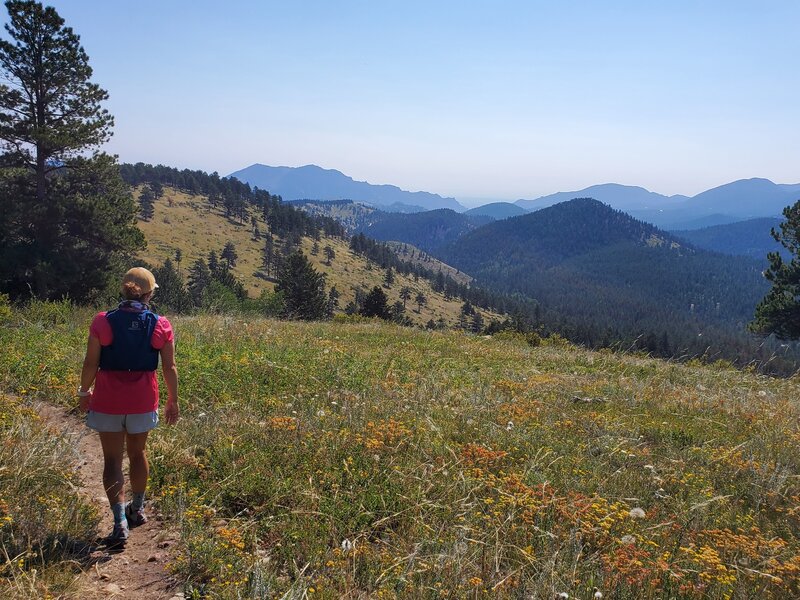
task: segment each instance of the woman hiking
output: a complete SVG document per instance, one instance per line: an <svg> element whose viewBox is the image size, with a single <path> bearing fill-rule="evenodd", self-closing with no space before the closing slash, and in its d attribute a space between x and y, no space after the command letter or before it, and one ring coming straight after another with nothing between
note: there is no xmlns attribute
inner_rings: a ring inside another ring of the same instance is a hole
<svg viewBox="0 0 800 600"><path fill-rule="evenodd" d="M178 379L174 353L174 333L168 320L150 311L148 304L158 286L152 273L145 268L137 267L126 272L122 281L123 300L115 310L97 313L91 324L78 394L81 411L87 412L86 425L99 433L104 459L103 482L114 518L114 528L108 539L109 545L125 545L131 528L145 523L144 498L149 472L145 449L148 434L158 423L159 392L156 371L160 357L168 398L164 415L167 424L174 424L179 417L178 396ZM124 477L122 465L126 447L129 461L132 499L128 504L124 500Z"/></svg>

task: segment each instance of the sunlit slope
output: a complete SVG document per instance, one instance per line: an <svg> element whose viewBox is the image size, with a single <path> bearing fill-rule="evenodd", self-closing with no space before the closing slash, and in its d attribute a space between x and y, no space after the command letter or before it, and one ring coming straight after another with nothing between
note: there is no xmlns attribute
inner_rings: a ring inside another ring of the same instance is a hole
<svg viewBox="0 0 800 600"><path fill-rule="evenodd" d="M152 264L159 264L169 257L174 261L176 249L182 252L181 270L185 275L195 260L201 257L206 259L212 250L218 253L229 240L235 245L238 256L237 265L231 270L243 282L250 296L258 296L262 291L274 289L275 284L255 275L260 271L264 244L263 236L269 229L258 211L250 211L256 218L260 237L254 237L252 224L249 219L244 223L226 217L223 209L211 206L205 196L188 194L165 186L164 196L155 202L154 217L148 221L139 220L139 226L147 238L147 248L140 253L140 257ZM319 249L316 255L312 255L313 239L303 238L302 249L318 271L326 274L328 288L334 285L341 294L339 304L342 309L355 297L354 288L360 287L368 292L375 285L384 285L385 270L350 251L348 241L323 236L318 243ZM395 273L395 281L389 288L383 287L391 304L400 300L400 290L407 286L411 291L411 298L406 301L406 313L414 323L424 325L430 320L436 322L443 318L446 325L451 326L457 323L463 301L456 299L446 299L444 295L433 290L429 282L421 278L417 280ZM334 250L335 256L328 265L323 249L328 245ZM427 303L420 308L414 301L419 292L427 298ZM500 316L486 311L480 311L486 321ZM455 270L445 266L444 273ZM276 246L280 247L280 239L276 237Z"/></svg>
<svg viewBox="0 0 800 600"><path fill-rule="evenodd" d="M174 263L176 250L180 250L182 254L181 269L185 275L197 258L207 259L211 251L219 253L228 241L233 242L239 258L232 270L243 283L251 296L257 296L264 289L272 289L273 285L253 275L260 269L264 239L255 240L250 222L243 223L227 218L221 208L212 207L205 196L187 194L170 187L164 187L164 196L156 201L154 215L149 221L139 220L138 225L145 235L148 245L138 256L154 265L161 264L169 257ZM254 212L258 220L258 227L262 233L266 231L266 225L260 215Z"/></svg>

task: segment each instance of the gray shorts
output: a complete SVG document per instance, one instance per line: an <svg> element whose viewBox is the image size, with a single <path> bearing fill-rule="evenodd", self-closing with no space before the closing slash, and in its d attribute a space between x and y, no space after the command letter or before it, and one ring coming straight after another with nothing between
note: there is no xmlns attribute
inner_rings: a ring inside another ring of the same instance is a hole
<svg viewBox="0 0 800 600"><path fill-rule="evenodd" d="M120 432L125 431L130 434L137 434L147 432L155 428L159 421L157 411L147 413L122 415L110 414L93 411L89 411L86 418L86 425L93 430L100 432Z"/></svg>

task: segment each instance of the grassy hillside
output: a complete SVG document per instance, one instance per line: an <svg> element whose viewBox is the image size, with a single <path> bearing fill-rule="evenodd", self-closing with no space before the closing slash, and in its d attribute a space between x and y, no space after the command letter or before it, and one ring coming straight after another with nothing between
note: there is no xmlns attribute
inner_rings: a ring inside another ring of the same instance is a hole
<svg viewBox="0 0 800 600"><path fill-rule="evenodd" d="M416 264L433 271L440 271L446 276L461 284L468 284L474 281L472 277L445 263L414 246L406 243L389 241L385 243L396 252L395 253L404 260L413 264Z"/></svg>
<svg viewBox="0 0 800 600"><path fill-rule="evenodd" d="M234 242L239 258L237 264L232 270L243 283L251 296L257 296L265 289L272 290L274 285L257 277L253 274L260 269L263 245L263 240L254 239L250 222L242 224L233 219L226 218L222 209L211 206L205 196L188 194L169 187L164 187L164 196L155 202L154 217L148 221L139 220L139 227L145 235L148 247L140 253L140 257L152 264L161 264L167 258L174 259L176 249L180 249L183 255L181 266L185 273L197 258L207 258L211 250L218 253L228 241ZM260 231L265 232L267 227L260 215L256 215Z"/></svg>
<svg viewBox="0 0 800 600"><path fill-rule="evenodd" d="M535 349L517 340L468 336L454 332L425 332L383 324L290 323L265 320L238 322L225 316L174 319L181 341L180 364L183 418L175 428L159 427L151 439L152 491L171 525L181 528L182 542L171 566L190 595L218 598L551 598L558 592L589 599L595 587L614 600L794 598L800 594L800 418L798 381L771 379L717 365L677 364L637 356L585 351L553 340ZM0 386L21 394L72 403L90 313L38 305L0 329ZM20 521L19 509L9 502L5 512Z"/></svg>
<svg viewBox="0 0 800 600"><path fill-rule="evenodd" d="M232 270L243 283L251 296L257 296L264 290L273 290L274 284L256 276L261 264L263 240L254 238L251 223L240 223L236 220L225 217L223 209L212 207L205 196L188 194L165 186L164 196L156 202L153 219L138 222L146 237L149 246L139 256L152 264L161 264L167 258L174 258L176 249L180 249L183 255L181 266L184 274L198 257L206 258L211 250L219 252L228 240L234 242L239 258L237 264ZM304 238L302 248L317 270L326 274L329 289L334 284L341 294L340 307L346 306L355 296L354 287L361 287L367 290L383 283L384 271L369 263L366 259L350 251L348 243L341 239L323 237L319 242L320 251L317 256L310 255L314 240ZM407 285L412 291L412 298L407 304L407 314L415 324L423 325L429 321L443 319L447 325L455 325L463 302L456 299L446 300L444 295L433 290L428 281L396 274L396 282L386 292L390 303L398 301L401 288ZM328 244L334 249L336 257L328 266L322 250ZM429 301L420 311L412 300L421 291ZM259 214L252 212L257 218L259 231L263 234L269 229ZM496 314L481 310L484 319L499 318ZM445 273L454 269L444 266Z"/></svg>
<svg viewBox="0 0 800 600"><path fill-rule="evenodd" d="M313 215L329 216L342 224L351 234L370 225L383 217L386 213L371 206L347 200L339 201L292 201L291 204Z"/></svg>

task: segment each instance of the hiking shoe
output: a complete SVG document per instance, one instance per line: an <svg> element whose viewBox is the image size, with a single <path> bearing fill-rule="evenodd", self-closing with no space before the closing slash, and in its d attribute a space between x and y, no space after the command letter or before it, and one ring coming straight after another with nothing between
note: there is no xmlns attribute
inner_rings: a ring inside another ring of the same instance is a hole
<svg viewBox="0 0 800 600"><path fill-rule="evenodd" d="M131 528L140 526L147 522L147 518L144 511L144 505L138 509L133 509L132 503L128 502L125 506L125 515L129 525Z"/></svg>
<svg viewBox="0 0 800 600"><path fill-rule="evenodd" d="M128 523L123 521L122 523L114 525L112 532L108 537L107 540L108 545L114 547L120 547L125 545L129 536L129 530Z"/></svg>

